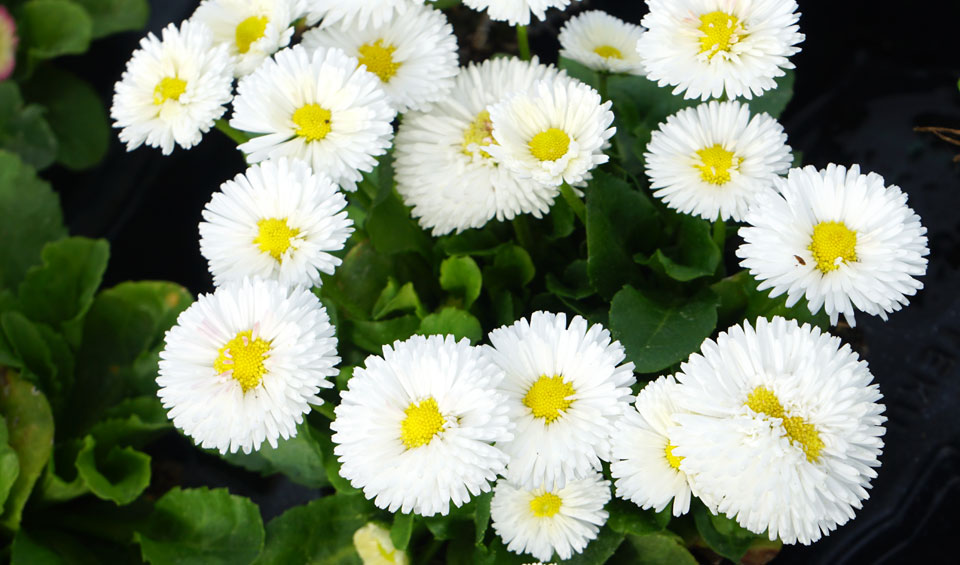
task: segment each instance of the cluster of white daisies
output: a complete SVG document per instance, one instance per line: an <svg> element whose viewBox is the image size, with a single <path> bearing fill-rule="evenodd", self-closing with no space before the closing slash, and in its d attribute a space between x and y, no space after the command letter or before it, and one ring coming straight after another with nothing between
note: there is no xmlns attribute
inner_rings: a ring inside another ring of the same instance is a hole
<svg viewBox="0 0 960 565"><path fill-rule="evenodd" d="M251 168L221 186L203 212L200 246L218 288L182 313L160 356L159 394L175 424L204 447L247 452L290 436L338 370L337 341L325 308L310 290L339 265L337 256L352 231L345 197L393 144L397 190L424 228L440 235L523 214L544 215L562 190L585 190L615 131L610 101L554 66L507 57L458 67L456 39L445 16L420 0L204 0L189 20L143 39L116 88L112 116L130 150L144 143L167 152L195 145L214 124L238 137ZM633 397L633 365L603 327L561 314L539 312L488 334L489 345L475 346L448 336L415 337L385 347L353 372L331 424L342 475L383 509L427 516L444 513L493 488L491 515L494 529L509 549L545 560L579 553L604 525L611 493L658 512L672 502L674 515L688 511L692 495L752 531L788 542L810 543L848 520L866 497L882 445L883 406L866 364L835 337L781 318L733 326L688 359L677 375L654 380ZM795 168L782 125L735 98L751 99L774 87L802 40L794 0L647 0L649 12L638 27L599 12L582 12L560 30L561 54L599 72L642 75L702 103L672 115L653 134L644 157L652 192L671 208L712 221L742 221L741 264L774 296L786 293L788 307L804 296L812 313L824 308L835 326L841 313L852 326L855 309L885 318L917 291L926 268L926 232L900 189L857 167ZM520 26L569 0L464 0L466 5ZM600 472L608 461L614 485ZM220 119L232 103L230 123Z"/></svg>

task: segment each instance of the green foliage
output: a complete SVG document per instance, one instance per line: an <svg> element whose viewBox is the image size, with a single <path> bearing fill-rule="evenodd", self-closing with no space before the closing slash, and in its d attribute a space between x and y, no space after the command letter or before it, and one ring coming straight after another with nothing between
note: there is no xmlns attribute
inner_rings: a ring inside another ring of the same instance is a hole
<svg viewBox="0 0 960 565"><path fill-rule="evenodd" d="M717 295L708 290L704 290L689 298L666 296L655 296L630 287L624 287L613 299L610 306L610 331L625 347L627 359L635 364L637 371L643 373L655 373L683 360L699 348L704 339L710 336L717 324L717 309L719 302Z"/></svg>
<svg viewBox="0 0 960 565"><path fill-rule="evenodd" d="M0 225L0 241L9 242L16 241L17 245L0 245L0 288L16 289L30 267L40 262L41 250L48 242L61 238L66 234L57 196L47 183L37 178L33 168L23 163L14 155L0 150L0 215L4 220ZM0 83L1 90L6 83Z"/></svg>
<svg viewBox="0 0 960 565"><path fill-rule="evenodd" d="M18 33L30 58L47 59L63 55L80 54L87 50L93 31L93 22L90 16L82 6L68 0L27 0L17 11Z"/></svg>
<svg viewBox="0 0 960 565"><path fill-rule="evenodd" d="M20 466L19 459L16 452L9 443L9 435L5 418L0 418L0 509L2 509L13 486L20 472Z"/></svg>
<svg viewBox="0 0 960 565"><path fill-rule="evenodd" d="M440 284L442 288L461 300L464 308L469 308L480 295L482 284L482 273L475 260L469 256L453 256L442 261L440 268Z"/></svg>
<svg viewBox="0 0 960 565"><path fill-rule="evenodd" d="M46 244L42 251L42 264L32 267L27 273L19 288L19 300L23 313L34 321L56 326L85 314L92 302L106 268L109 254L109 246L105 241L82 238L67 238Z"/></svg>
<svg viewBox="0 0 960 565"><path fill-rule="evenodd" d="M57 151L57 140L48 123L44 118L44 108L34 104L25 105L16 83L4 80L0 85L0 150L8 151L18 154L26 163L41 169L49 165L54 161Z"/></svg>
<svg viewBox="0 0 960 565"><path fill-rule="evenodd" d="M306 422L298 426L296 436L279 442L276 448L266 444L257 451L249 454L239 453L223 455L224 459L234 464L264 475L283 474L292 481L313 488L319 488L329 484L325 469L323 445L317 437L321 434Z"/></svg>
<svg viewBox="0 0 960 565"><path fill-rule="evenodd" d="M762 96L756 97L748 102L752 113L758 113L765 112L775 118L779 118L793 96L795 80L795 71L787 68L784 75L776 79L777 86L773 89L765 92Z"/></svg>
<svg viewBox="0 0 960 565"><path fill-rule="evenodd" d="M149 13L149 4L147 0L71 0L84 7L92 20L92 38L97 39L118 32L140 30L146 25Z"/></svg>
<svg viewBox="0 0 960 565"><path fill-rule="evenodd" d="M699 561L685 548L682 538L671 532L660 532L641 535L631 535L626 538L635 551L635 555L631 562L637 565L697 565Z"/></svg>
<svg viewBox="0 0 960 565"><path fill-rule="evenodd" d="M211 490L204 488L183 490L174 488L158 500L146 523L136 534L144 561L156 565L217 565L240 565L252 563L264 547L265 532L258 507L248 499L230 494L226 489ZM325 535L314 535L322 540Z"/></svg>
<svg viewBox="0 0 960 565"><path fill-rule="evenodd" d="M15 530L19 528L23 510L35 483L46 466L52 450L54 431L54 423L50 407L44 395L31 384L14 373L0 367L0 412L5 418L9 445L16 454L19 462L19 473L10 487L0 520L0 526L8 530Z"/></svg>
<svg viewBox="0 0 960 565"><path fill-rule="evenodd" d="M83 446L76 458L76 466L79 476L89 488L91 492L100 498L112 501L119 505L131 504L146 488L150 481L150 456L129 447L121 448L116 446L110 447L108 451L101 449L99 454L94 436L87 435L83 441Z"/></svg>
<svg viewBox="0 0 960 565"><path fill-rule="evenodd" d="M735 563L739 563L753 542L759 539L765 539L766 535L757 535L739 526L736 521L723 515L713 515L701 502L697 501L691 506L697 530L709 547L718 554L731 560Z"/></svg>
<svg viewBox="0 0 960 565"><path fill-rule="evenodd" d="M361 495L336 494L315 500L305 505L293 508L268 523L266 529L266 546L256 563L264 565L287 563L350 564L360 565L361 561L354 548L352 538L354 532L365 524L371 516L370 507Z"/></svg>
<svg viewBox="0 0 960 565"><path fill-rule="evenodd" d="M631 502L614 497L605 507L609 515L607 523L612 530L623 534L638 535L644 535L661 531L666 527L670 520L669 507L658 513L651 510L643 510Z"/></svg>
<svg viewBox="0 0 960 565"><path fill-rule="evenodd" d="M418 332L425 335L453 335L457 341L463 338L467 338L475 344L479 343L484 334L479 320L469 312L452 307L447 307L437 312L426 316L421 322Z"/></svg>

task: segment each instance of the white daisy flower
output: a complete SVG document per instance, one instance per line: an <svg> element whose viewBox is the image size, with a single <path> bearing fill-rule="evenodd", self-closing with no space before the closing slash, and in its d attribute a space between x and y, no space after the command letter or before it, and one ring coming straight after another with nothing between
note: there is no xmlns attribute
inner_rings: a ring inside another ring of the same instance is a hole
<svg viewBox="0 0 960 565"><path fill-rule="evenodd" d="M882 397L865 362L836 337L776 316L771 322L759 317L755 329L748 323L721 332L716 341L709 340L680 367L677 404L687 412L674 416L679 425L671 434L675 456L682 457L680 469L693 477L696 488L710 496L719 512L723 512L754 533L767 532L771 541L779 537L784 543L812 543L853 517L867 496L883 445L884 405L877 403Z"/></svg>
<svg viewBox="0 0 960 565"><path fill-rule="evenodd" d="M580 185L591 178L590 171L597 166L608 161L608 156L603 153L615 131L610 101L603 102L597 92L587 85L573 79L561 79L538 82L533 92L520 92L493 106L490 111L495 144L482 147L517 174L547 184L557 186L565 182L572 185Z"/></svg>
<svg viewBox="0 0 960 565"><path fill-rule="evenodd" d="M521 213L529 213L538 218L548 211L559 191L556 187L543 184L532 179L521 179L481 147L493 143L489 107L515 92L528 89L538 81L566 77L565 73L553 66L540 64L536 58L528 62L514 57L493 58L479 64L471 63L456 77L453 90L425 112L410 112L404 115L397 134L394 165L398 191L424 229L431 228L434 235L481 227L492 219L509 220Z"/></svg>
<svg viewBox="0 0 960 565"><path fill-rule="evenodd" d="M164 350L160 352L158 394L173 423L202 447L219 449L220 453L257 450L264 441L276 448L278 438L295 437L302 415L323 402L317 392L332 385L326 378L338 374L337 342L325 308L310 291L300 287L289 289L275 281L246 279L217 288L214 293L203 295L178 317L176 325L166 333Z"/></svg>
<svg viewBox="0 0 960 565"><path fill-rule="evenodd" d="M801 50L796 45L805 40L797 25L800 16L795 0L646 0L650 11L640 22L648 30L637 43L636 48L647 71L647 77L662 86L675 86L673 94L683 93L685 98L719 98L725 94L729 98L760 96L765 91L776 87L775 77L784 76L784 69L795 68L788 58Z"/></svg>
<svg viewBox="0 0 960 565"><path fill-rule="evenodd" d="M316 171L321 171L346 190L354 191L364 172L370 172L377 163L375 157L386 152L393 132L391 123L395 115L377 76L358 68L359 62L339 49L318 48L310 55L301 45L278 52L240 82L230 125L242 131L263 134L239 146L251 163L283 156L302 158Z"/></svg>
<svg viewBox="0 0 960 565"><path fill-rule="evenodd" d="M544 488L528 489L516 486L503 479L497 482L491 502L490 511L492 526L511 552L529 554L542 561L548 561L555 552L561 561L568 559L575 553L581 553L590 541L596 538L599 530L607 521L608 513L602 509L611 498L609 481L604 480L599 473L590 473L582 479L569 481L563 488L552 489Z"/></svg>
<svg viewBox="0 0 960 565"><path fill-rule="evenodd" d="M512 439L511 428L503 396L496 388L504 374L465 339L457 343L452 336L414 336L407 340L383 347L383 356L369 356L362 367L356 368L335 410L336 420L332 423L334 450L342 466L339 472L379 508L423 515L448 514L450 502L459 507L472 497L490 490L490 484L503 469L507 461L506 455L491 443Z"/></svg>
<svg viewBox="0 0 960 565"><path fill-rule="evenodd" d="M884 179L876 173L862 174L858 165L847 168L830 163L824 171L809 167L791 169L786 180L776 179L777 192L762 195L746 216L747 226L738 231L744 242L737 251L742 266L760 281L759 290L771 289L771 298L786 293L788 308L805 295L811 313L816 313L823 307L835 326L841 312L850 326L855 326L854 309L886 319L887 314L901 309L923 284L915 278L926 273L928 251L926 233L917 214L907 206L907 196L895 185L885 186Z"/></svg>
<svg viewBox="0 0 960 565"><path fill-rule="evenodd" d="M173 23L162 30L162 41L151 33L140 41L140 48L133 53L120 80L116 83L111 113L116 128L122 128L119 137L129 152L143 144L161 149L164 156L172 153L175 143L188 150L199 142L204 134L225 111L225 105L231 100L233 75L231 62L225 46L214 45L211 33L204 25L185 20L178 29Z"/></svg>
<svg viewBox="0 0 960 565"><path fill-rule="evenodd" d="M678 211L712 221L719 219L742 221L749 207L755 203L761 193L771 192L775 179L789 169L792 161L791 148L786 144L787 136L778 122L763 112L751 118L749 106L735 101L719 103L712 101L693 108L684 109L669 117L653 134L644 156L653 194Z"/></svg>
<svg viewBox="0 0 960 565"><path fill-rule="evenodd" d="M394 107L401 113L411 109L423 109L445 96L452 86L459 69L456 37L444 13L427 6L412 6L401 14L378 25L359 26L355 23L351 26L338 25L310 30L304 34L302 43L309 51L319 47L337 47L354 57L371 72L379 77Z"/></svg>
<svg viewBox="0 0 960 565"><path fill-rule="evenodd" d="M486 10L490 19L498 21L507 21L511 26L524 25L529 25L531 20L531 13L541 20L546 19L546 10L550 8L563 9L570 4L571 0L463 0L463 4L477 11Z"/></svg>
<svg viewBox="0 0 960 565"><path fill-rule="evenodd" d="M347 204L345 197L324 175L315 175L304 162L281 159L277 161L266 161L223 183L220 192L215 193L203 212L204 221L199 224L201 254L207 259L216 286L249 276L276 279L283 285L321 286L320 273L332 274L341 261L330 252L341 250L353 230L351 221L344 210Z"/></svg>
<svg viewBox="0 0 960 565"><path fill-rule="evenodd" d="M597 10L583 12L567 21L561 29L558 37L561 47L559 55L578 62L594 70L600 71L638 75L644 75L644 68L640 57L636 50L637 42L645 31L639 26L625 22L605 12Z"/></svg>
<svg viewBox="0 0 960 565"><path fill-rule="evenodd" d="M321 27L339 24L345 26L356 26L361 29L368 25L379 26L393 17L397 14L402 14L411 7L419 4L423 4L423 0L304 0L307 7L307 25L313 25L321 20Z"/></svg>
<svg viewBox="0 0 960 565"><path fill-rule="evenodd" d="M507 374L500 388L505 392L510 418L517 426L514 440L498 444L511 458L505 475L511 482L529 488L542 486L562 488L567 481L585 478L601 468L601 460L610 461L610 437L628 409L632 394L629 387L634 384L633 363L623 363L626 353L619 342L611 342L610 333L599 324L589 327L586 320L576 315L567 326L566 314L535 312L528 321L525 317L512 325L493 330L488 336L492 346L485 346L488 355Z"/></svg>
<svg viewBox="0 0 960 565"><path fill-rule="evenodd" d="M298 0L203 0L190 19L203 23L212 31L215 43L225 45L234 60L234 75L240 77L248 74L258 67L264 60L281 48L288 45L294 33L292 23L298 16Z"/></svg>
<svg viewBox="0 0 960 565"><path fill-rule="evenodd" d="M680 470L681 458L672 453L676 446L669 441L669 433L676 425L672 417L679 411L674 399L680 386L672 376L662 376L644 387L636 398L635 409L628 410L625 419L613 435L611 473L615 480L617 496L631 501L645 509L653 508L658 513L673 500L673 516L679 516L688 512L691 498L691 488L686 474Z"/></svg>

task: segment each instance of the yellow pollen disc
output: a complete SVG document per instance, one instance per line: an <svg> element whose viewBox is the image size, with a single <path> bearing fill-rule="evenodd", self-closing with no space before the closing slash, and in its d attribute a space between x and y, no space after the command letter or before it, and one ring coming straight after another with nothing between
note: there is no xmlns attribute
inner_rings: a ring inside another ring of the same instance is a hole
<svg viewBox="0 0 960 565"><path fill-rule="evenodd" d="M763 386L757 386L748 396L746 405L755 412L771 417L781 419L786 435L792 444L799 444L809 462L815 462L819 459L819 455L825 444L821 439L814 425L806 422L803 418L796 416L789 417L785 415L785 410L776 395L770 390Z"/></svg>
<svg viewBox="0 0 960 565"><path fill-rule="evenodd" d="M297 127L296 135L304 138L308 141L318 141L324 139L331 130L331 119L332 115L330 111L314 103L310 103L303 106L295 111L291 119Z"/></svg>
<svg viewBox="0 0 960 565"><path fill-rule="evenodd" d="M540 518L547 517L551 517L558 513L562 504L562 499L555 494L547 492L533 498L530 502L530 507L531 511L535 516Z"/></svg>
<svg viewBox="0 0 960 565"><path fill-rule="evenodd" d="M829 222L821 222L814 227L811 244L808 248L812 253L817 263L817 268L824 274L839 268L836 259L840 259L845 263L857 261L856 249L857 233L846 227L843 222Z"/></svg>
<svg viewBox="0 0 960 565"><path fill-rule="evenodd" d="M567 398L576 393L571 383L564 382L562 377L542 375L529 389L523 400L523 404L529 408L535 417L544 419L548 425L561 417L561 412L569 408L574 400Z"/></svg>
<svg viewBox="0 0 960 565"><path fill-rule="evenodd" d="M743 158L734 157L734 153L725 149L721 145L717 144L713 146L699 150L696 153L703 163L694 167L701 171L701 178L705 182L720 186L724 185L731 180L731 170L737 170Z"/></svg>
<svg viewBox="0 0 960 565"><path fill-rule="evenodd" d="M668 463L671 467L678 470L680 469L680 465L684 457L678 456L673 455L674 445L668 443L665 448L665 456Z"/></svg>
<svg viewBox="0 0 960 565"><path fill-rule="evenodd" d="M362 45L358 49L359 55L359 64L365 65L368 71L375 74L380 78L382 82L388 82L394 76L402 64L394 61L392 55L396 51L396 47L389 45L384 46L382 39L378 39L374 43Z"/></svg>
<svg viewBox="0 0 960 565"><path fill-rule="evenodd" d="M564 156L569 148L570 138L563 130L555 128L551 128L534 136L529 143L529 147L533 155L541 161L554 161Z"/></svg>
<svg viewBox="0 0 960 565"><path fill-rule="evenodd" d="M736 16L720 11L715 11L700 16L701 25L697 28L706 35L699 38L702 53L710 53L709 58L721 51L729 51L731 46L739 40L739 20Z"/></svg>
<svg viewBox="0 0 960 565"><path fill-rule="evenodd" d="M444 419L438 408L437 402L431 396L417 404L412 402L405 411L406 416L401 424L401 440L406 448L410 449L429 444L433 437L443 430Z"/></svg>
<svg viewBox="0 0 960 565"><path fill-rule="evenodd" d="M288 226L285 218L273 218L269 219L262 219L257 222L258 233L253 242L259 247L261 252L269 254L278 262L282 262L282 255L291 247L291 239L299 234L299 230Z"/></svg>
<svg viewBox="0 0 960 565"><path fill-rule="evenodd" d="M244 393L260 384L265 371L264 362L269 356L270 344L260 338L252 339L252 330L239 333L218 350L218 355L214 363L214 368L218 375L232 370L231 375L241 386Z"/></svg>
<svg viewBox="0 0 960 565"><path fill-rule="evenodd" d="M251 44L263 37L265 32L266 27L269 21L267 17L263 16L252 16L239 23L235 31L235 40L238 51L242 54L249 51Z"/></svg>
<svg viewBox="0 0 960 565"><path fill-rule="evenodd" d="M608 45L602 45L594 48L594 53L600 56L605 58L609 58L622 59L622 54L618 48Z"/></svg>
<svg viewBox="0 0 960 565"><path fill-rule="evenodd" d="M179 100L179 97L186 91L187 82L176 77L164 77L156 86L154 92L153 101L155 105L161 105L168 100Z"/></svg>
<svg viewBox="0 0 960 565"><path fill-rule="evenodd" d="M466 129L464 132L464 139L462 145L462 150L464 154L471 156L474 154L469 148L473 143L481 146L491 145L496 143L492 135L493 126L490 117L489 111L485 110L479 113ZM492 158L486 151L478 149L479 155L484 158Z"/></svg>

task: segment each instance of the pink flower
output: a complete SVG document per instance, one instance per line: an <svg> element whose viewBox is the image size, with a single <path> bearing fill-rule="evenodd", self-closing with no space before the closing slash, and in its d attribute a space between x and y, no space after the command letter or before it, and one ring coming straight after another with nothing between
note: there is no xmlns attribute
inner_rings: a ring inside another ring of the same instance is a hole
<svg viewBox="0 0 960 565"><path fill-rule="evenodd" d="M19 40L16 34L16 25L14 20L10 14L4 6L0 6L0 80L5 80L11 75L14 69L16 56L16 48Z"/></svg>

